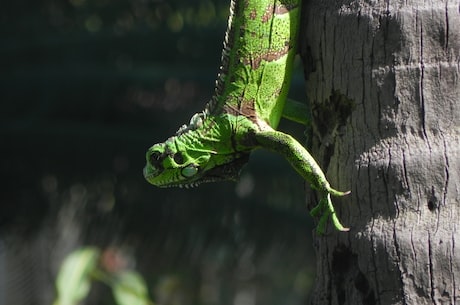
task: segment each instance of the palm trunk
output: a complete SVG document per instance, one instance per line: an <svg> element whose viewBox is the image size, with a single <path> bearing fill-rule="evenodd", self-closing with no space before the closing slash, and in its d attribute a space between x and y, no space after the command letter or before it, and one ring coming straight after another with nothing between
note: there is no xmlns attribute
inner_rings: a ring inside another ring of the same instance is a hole
<svg viewBox="0 0 460 305"><path fill-rule="evenodd" d="M305 4L301 40L301 53L306 68L307 94L312 104L313 126L312 151L325 171L332 185L339 189L352 189L352 196L334 200L340 219L352 229L347 233L334 232L330 227L328 235L316 237L317 265L317 283L311 304L383 304L460 304L460 63L460 5L458 1L356 1L312 0Z"/></svg>

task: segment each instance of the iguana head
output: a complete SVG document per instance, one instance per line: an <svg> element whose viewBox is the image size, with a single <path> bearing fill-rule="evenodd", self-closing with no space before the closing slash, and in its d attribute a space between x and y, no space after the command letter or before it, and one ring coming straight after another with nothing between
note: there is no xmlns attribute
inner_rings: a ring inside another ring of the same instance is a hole
<svg viewBox="0 0 460 305"><path fill-rule="evenodd" d="M177 141L177 137L173 137L162 143L156 144L149 149L146 155L146 165L144 168L144 176L147 181L152 184L159 187L182 186L188 187L197 185L204 182L211 182L223 180L236 180L242 167L248 162L248 154L235 153L229 154L220 154L214 151L195 150L193 147L189 147Z"/></svg>
<svg viewBox="0 0 460 305"><path fill-rule="evenodd" d="M242 167L247 163L249 155L247 152L237 152L228 145L229 141L222 139L223 134L222 129L214 135L211 129L203 126L201 119L193 117L190 126L183 126L176 135L170 138L164 142L153 145L146 153L146 165L144 168L144 176L147 181L155 186L164 187L176 186L183 187L188 187L195 186L204 182L211 182L225 180L236 180ZM201 136L207 131L207 137Z"/></svg>

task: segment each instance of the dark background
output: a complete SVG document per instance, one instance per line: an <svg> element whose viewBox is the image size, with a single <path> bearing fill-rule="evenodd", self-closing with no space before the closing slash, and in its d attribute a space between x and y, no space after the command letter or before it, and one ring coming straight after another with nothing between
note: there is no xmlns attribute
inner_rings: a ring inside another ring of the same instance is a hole
<svg viewBox="0 0 460 305"><path fill-rule="evenodd" d="M168 1L142 0L15 0L3 4L0 13L0 167L1 174L0 211L0 304L51 304L55 296L54 280L63 260L70 252L85 246L94 246L102 250L116 249L147 281L151 298L159 304L305 304L314 278L314 261L311 243L313 225L305 206L303 182L281 157L260 150L253 154L238 183L219 183L200 186L196 189L156 189L143 179L142 172L148 147L169 137L196 112L201 111L213 92L214 80L218 71L222 42L227 20L229 1L181 0ZM103 285L93 284L87 304L114 304ZM297 72L291 88L292 96L302 100L304 94L302 74ZM302 140L304 127L283 122L280 127Z"/></svg>

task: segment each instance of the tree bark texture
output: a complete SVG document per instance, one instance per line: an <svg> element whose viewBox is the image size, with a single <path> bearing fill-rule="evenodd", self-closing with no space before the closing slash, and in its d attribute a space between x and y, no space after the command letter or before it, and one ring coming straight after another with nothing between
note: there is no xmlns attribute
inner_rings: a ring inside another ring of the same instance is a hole
<svg viewBox="0 0 460 305"><path fill-rule="evenodd" d="M305 3L301 39L301 54L304 61L307 85L307 94L312 106L313 127L312 150L334 188L353 191L347 198L333 198L339 218L351 229L348 233L336 232L330 227L326 236L316 236L315 246L318 258L316 286L311 304L382 304L460 304L460 30L460 1L429 1L366 1L309 0Z"/></svg>

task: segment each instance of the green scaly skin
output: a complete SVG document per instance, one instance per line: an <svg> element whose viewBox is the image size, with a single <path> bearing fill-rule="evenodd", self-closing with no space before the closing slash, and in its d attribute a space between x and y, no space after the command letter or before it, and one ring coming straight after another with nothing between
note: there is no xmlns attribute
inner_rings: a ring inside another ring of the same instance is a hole
<svg viewBox="0 0 460 305"><path fill-rule="evenodd" d="M163 187L175 186L184 187L196 186L201 183L223 180L236 180L251 151L258 148L265 148L283 155L298 173L311 184L312 188L318 190L322 198L319 203L310 213L314 216L321 216L317 229L318 233L324 233L330 215L335 228L341 231L348 231L338 220L331 201L331 196L343 196L349 193L332 189L320 167L306 149L291 136L276 130L284 110L294 116L299 105L286 103L296 48L301 5L301 0L232 0L227 32L225 37L221 69L217 80L215 93L203 112L194 115L188 126L181 127L177 133L162 143L153 145L146 154L147 163L144 169L144 175L147 181L156 186ZM294 118L297 122L305 122L304 118ZM297 111L297 115L304 115L306 111Z"/></svg>

